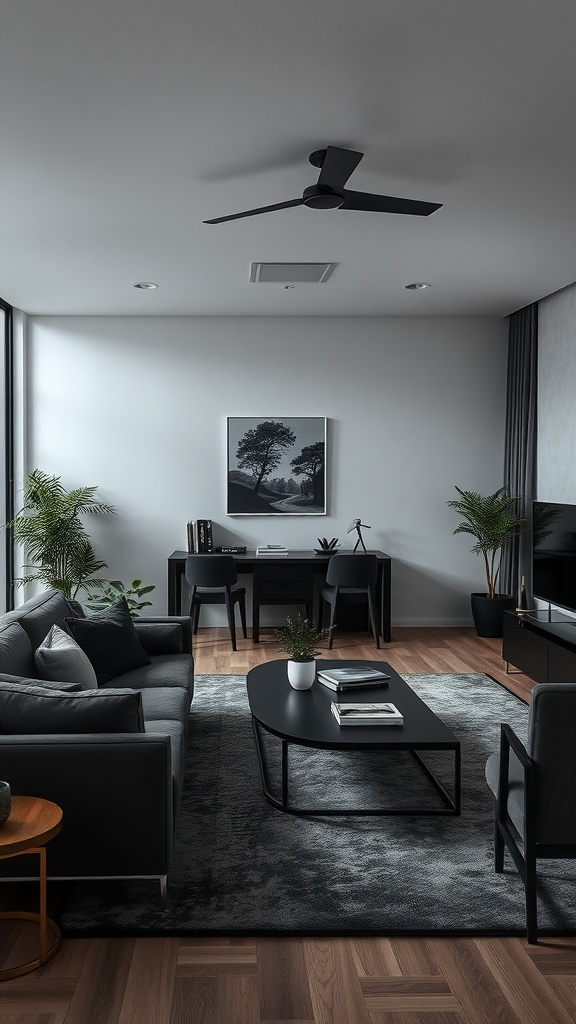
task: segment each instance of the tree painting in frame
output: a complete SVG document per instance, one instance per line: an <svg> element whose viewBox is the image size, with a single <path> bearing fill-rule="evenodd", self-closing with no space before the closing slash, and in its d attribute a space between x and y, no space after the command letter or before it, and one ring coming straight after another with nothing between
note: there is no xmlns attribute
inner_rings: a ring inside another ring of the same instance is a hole
<svg viewBox="0 0 576 1024"><path fill-rule="evenodd" d="M227 515L326 515L326 417L228 417L228 450Z"/></svg>

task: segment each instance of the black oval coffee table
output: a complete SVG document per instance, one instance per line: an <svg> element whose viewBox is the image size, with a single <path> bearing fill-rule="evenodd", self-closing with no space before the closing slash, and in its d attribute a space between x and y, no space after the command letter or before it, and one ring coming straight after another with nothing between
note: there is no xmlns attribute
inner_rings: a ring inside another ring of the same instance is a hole
<svg viewBox="0 0 576 1024"><path fill-rule="evenodd" d="M382 670L391 677L386 687L371 687L352 692L336 693L316 680L310 690L296 691L288 683L286 661L279 660L262 664L252 669L247 676L247 689L263 793L268 801L279 810L295 814L334 815L459 815L461 808L461 757L459 740L418 696L394 669L384 662L350 662L322 660L317 663L318 668L362 665ZM323 749L392 752L409 750L442 799L442 806L402 806L371 808L357 808L295 807L289 801L289 745ZM331 711L330 703L335 700L342 702L393 702L404 716L403 726L340 726ZM453 754L454 783L450 794L420 756L421 751L447 751ZM262 731L280 739L281 752L281 792L278 796L272 792L262 737Z"/></svg>

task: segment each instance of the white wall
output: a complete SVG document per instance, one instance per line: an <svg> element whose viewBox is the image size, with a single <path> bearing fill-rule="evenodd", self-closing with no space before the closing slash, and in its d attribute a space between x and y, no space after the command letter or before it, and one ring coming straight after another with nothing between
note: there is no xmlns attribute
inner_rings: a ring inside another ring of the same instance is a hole
<svg viewBox="0 0 576 1024"><path fill-rule="evenodd" d="M540 500L562 503L576 503L576 285L573 285L539 302L538 419L537 495Z"/></svg>
<svg viewBox="0 0 576 1024"><path fill-rule="evenodd" d="M445 503L455 496L454 484L487 493L502 483L507 322L493 318L198 318L30 317L28 324L28 425L27 464L61 476L65 485L98 484L101 498L118 506L118 517L90 520L89 527L98 554L108 562L110 576L129 580L136 576L156 585L155 611L166 610L166 558L173 550L185 548L185 524L188 519L211 518L215 525L215 543L286 542L289 547L311 549L318 535L337 536L347 545L345 526L358 515L373 528L365 533L370 545L393 555L393 620L398 624L469 624L469 592L483 588L482 567L466 538L451 536L458 519ZM227 517L225 513L226 416L322 416L329 417L328 512L327 517Z"/></svg>

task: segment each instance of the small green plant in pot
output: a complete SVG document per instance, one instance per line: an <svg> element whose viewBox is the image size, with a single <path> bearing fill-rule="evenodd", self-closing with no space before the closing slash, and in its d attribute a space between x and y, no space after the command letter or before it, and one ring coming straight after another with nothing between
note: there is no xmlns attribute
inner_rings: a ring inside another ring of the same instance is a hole
<svg viewBox="0 0 576 1024"><path fill-rule="evenodd" d="M151 601L141 599L146 595L150 593L155 589L155 585L142 586L142 580L137 579L127 586L118 580L110 581L100 594L90 594L86 605L93 610L101 611L113 606L123 597L126 601L132 618L137 618L142 609L152 605Z"/></svg>
<svg viewBox="0 0 576 1024"><path fill-rule="evenodd" d="M492 494L484 496L476 492L462 490L456 486L460 498L447 503L448 507L454 508L464 519L453 532L468 534L477 539L471 552L483 556L487 588L486 593L472 594L472 611L478 635L489 637L502 637L502 618L504 609L514 607L516 600L515 595L504 595L497 592L503 548L510 541L526 532L529 526L528 519L517 511L517 503L522 499L518 496L511 496L506 487L502 487Z"/></svg>
<svg viewBox="0 0 576 1024"><path fill-rule="evenodd" d="M327 639L328 635L328 629L317 629L309 620L298 615L296 620L287 617L287 625L283 628L275 631L279 643L287 655L288 659L288 678L291 685L296 689L309 689L314 681L316 672L316 665L315 658L320 653L317 649L319 643Z"/></svg>

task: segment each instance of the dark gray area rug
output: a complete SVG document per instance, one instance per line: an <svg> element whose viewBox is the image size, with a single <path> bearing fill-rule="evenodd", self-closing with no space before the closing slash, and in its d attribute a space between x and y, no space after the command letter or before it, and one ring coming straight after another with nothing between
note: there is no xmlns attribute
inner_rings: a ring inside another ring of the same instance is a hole
<svg viewBox="0 0 576 1024"><path fill-rule="evenodd" d="M305 934L521 934L524 929L523 886L507 854L505 875L493 871L493 800L484 780L484 762L499 743L499 722L509 722L524 740L529 712L525 704L484 675L406 675L408 683L462 741L462 817L297 817L273 809L262 796L243 676L198 676L192 710L187 773L174 860L169 879L169 907L163 913L158 907L155 882L83 882L73 886L60 917L66 935ZM319 751L297 748L291 758L291 797L297 801L299 790L309 798L367 807L412 793L421 801L428 785L410 755ZM542 933L576 932L576 866L573 861L541 862L539 873L539 925ZM436 772L450 785L452 763L450 755L426 755Z"/></svg>

